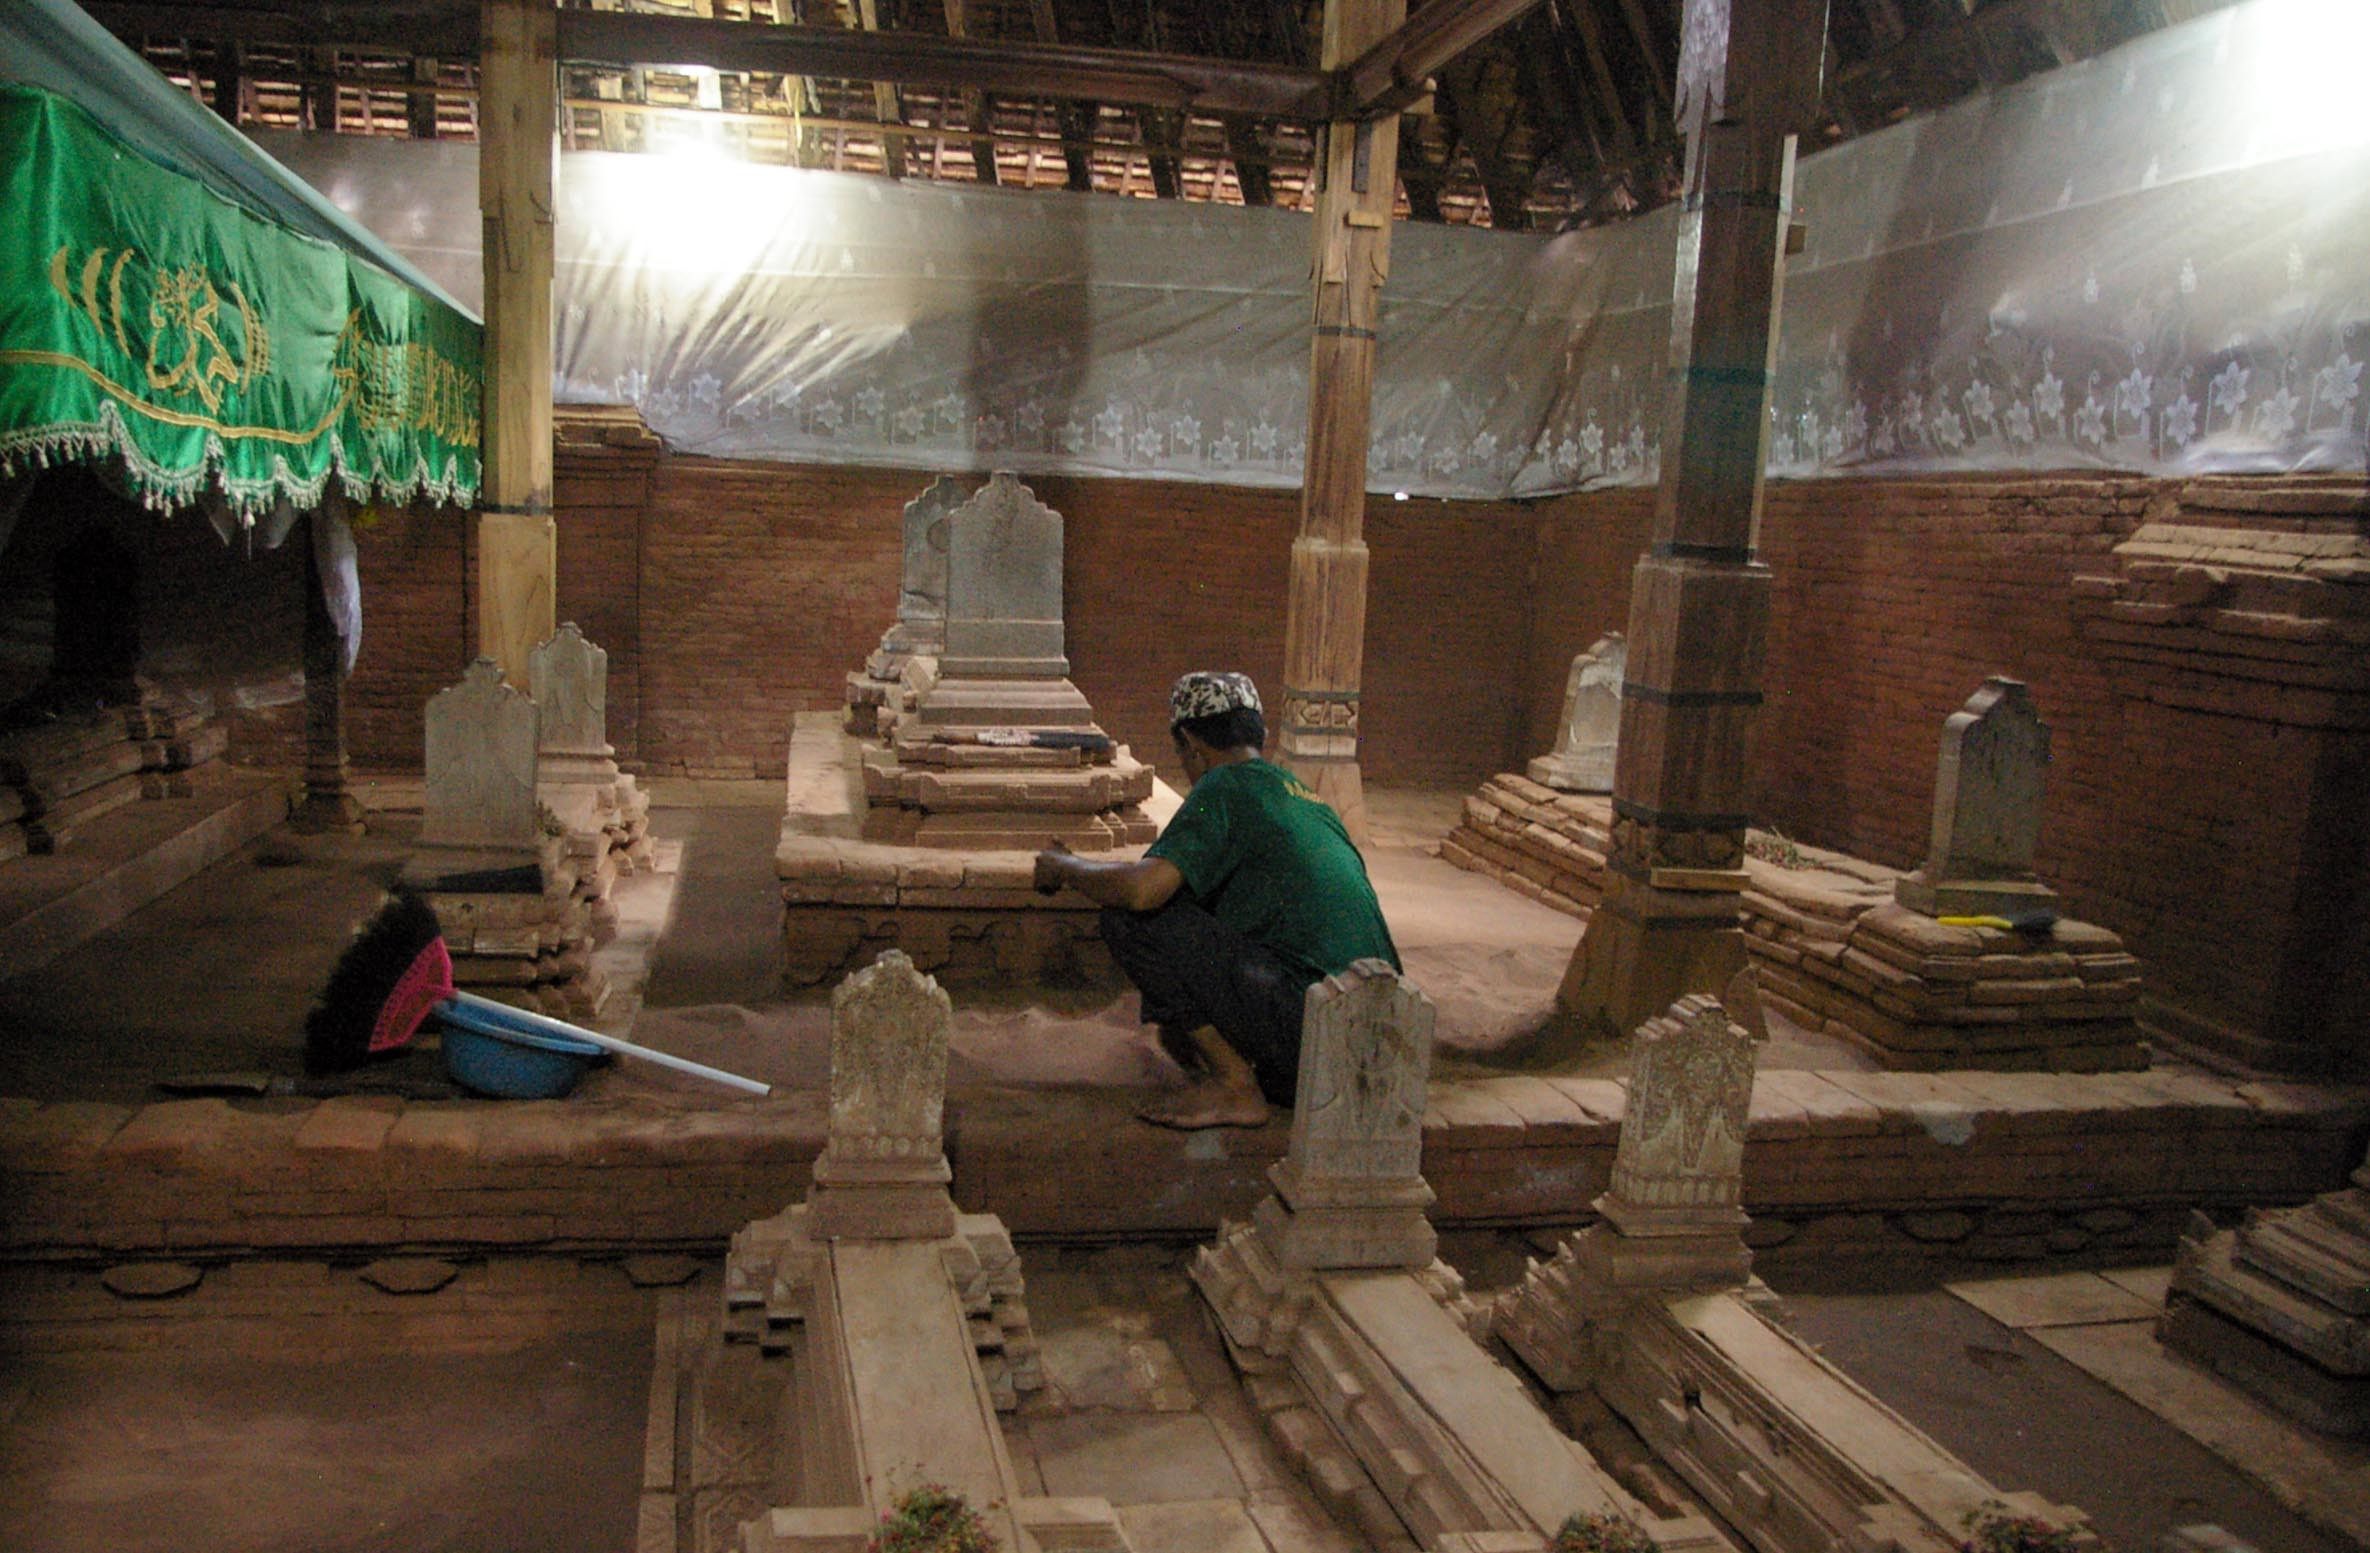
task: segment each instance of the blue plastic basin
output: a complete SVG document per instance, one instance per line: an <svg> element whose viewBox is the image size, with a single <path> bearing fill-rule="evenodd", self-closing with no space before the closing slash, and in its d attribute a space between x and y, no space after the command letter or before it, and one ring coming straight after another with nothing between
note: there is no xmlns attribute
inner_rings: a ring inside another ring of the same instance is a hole
<svg viewBox="0 0 2370 1553"><path fill-rule="evenodd" d="M449 1010L439 1010L443 1027L442 1050L446 1073L456 1084L491 1097L524 1099L555 1098L568 1094L603 1049L591 1043L542 1033L493 1028L460 1022Z"/></svg>

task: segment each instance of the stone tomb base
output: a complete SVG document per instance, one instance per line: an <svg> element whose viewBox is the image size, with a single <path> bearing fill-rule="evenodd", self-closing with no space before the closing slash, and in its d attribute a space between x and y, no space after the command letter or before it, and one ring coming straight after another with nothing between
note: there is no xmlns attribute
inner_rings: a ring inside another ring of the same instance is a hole
<svg viewBox="0 0 2370 1553"><path fill-rule="evenodd" d="M1940 924L1894 903L1895 870L1756 831L1749 834L1740 916L1763 998L1797 1024L1859 1045L1892 1070L2127 1071L2149 1065L2137 1020L2141 983L2139 964L2111 930L2065 917L2037 933ZM1487 876L1558 910L1585 917L1604 895L1612 816L1608 795L1560 793L1520 776L1501 773L1466 799L1461 821L1440 844L1442 859Z"/></svg>
<svg viewBox="0 0 2370 1553"><path fill-rule="evenodd" d="M865 839L864 745L846 735L837 712L799 713L789 753L786 809L775 861L782 897L785 980L793 988L823 984L869 963L884 949L902 949L924 973L952 983L1117 976L1097 933L1096 911L1072 895L1050 899L1032 889L1034 850L899 846ZM1162 825L1181 800L1157 781L1143 809ZM1120 859L1138 854L1127 849L1100 854ZM1057 834L1062 816L1052 816L1046 834Z"/></svg>

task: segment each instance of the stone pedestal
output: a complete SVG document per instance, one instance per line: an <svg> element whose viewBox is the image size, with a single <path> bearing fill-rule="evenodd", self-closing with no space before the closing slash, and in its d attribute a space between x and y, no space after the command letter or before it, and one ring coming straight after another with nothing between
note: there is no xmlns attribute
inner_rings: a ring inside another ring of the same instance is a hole
<svg viewBox="0 0 2370 1553"><path fill-rule="evenodd" d="M1659 1549L1720 1548L1720 1538L1700 1519L1655 1517L1612 1480L1584 1449L1558 1433L1517 1384L1473 1339L1481 1319L1453 1270L1432 1258L1434 1238L1422 1210L1432 1197L1418 1170L1433 1008L1382 961L1364 961L1310 989L1291 1145L1250 1225L1224 1224L1190 1271L1275 1438L1342 1518L1365 1523L1380 1538L1411 1533L1425 1548L1540 1550L1568 1515L1612 1516L1640 1526Z"/></svg>
<svg viewBox="0 0 2370 1553"><path fill-rule="evenodd" d="M2298 1208L2251 1212L2240 1229L2222 1232L2203 1220L2182 1243L2159 1332L2167 1347L2235 1381L2313 1428L2350 1437L2370 1436L2370 1160L2353 1172L2349 1186Z"/></svg>
<svg viewBox="0 0 2370 1553"><path fill-rule="evenodd" d="M930 1482L964 1496L1003 1547L1125 1553L1128 1543L1107 1501L1026 1496L995 1415L1043 1384L1018 1256L995 1217L954 1212L941 1136L950 1001L939 987L894 952L846 981L834 995L830 1135L809 1201L736 1233L726 1267L724 1339L756 1346L773 1372L757 1390L778 1399L769 1436L750 1445L772 1463L773 1507L741 1526L742 1553L833 1553L862 1545L903 1492Z"/></svg>
<svg viewBox="0 0 2370 1553"><path fill-rule="evenodd" d="M2139 528L2072 586L2076 634L2114 686L2126 744L2186 752L2180 775L2131 799L2151 821L2133 846L2129 897L2146 921L2150 982L2143 1022L2185 1045L2257 1069L2364 1079L2370 1071L2370 937L2370 862L2360 794L2370 785L2370 489L2358 468L2348 475L2195 479L2158 495ZM2264 901L2241 925L2196 901Z"/></svg>
<svg viewBox="0 0 2370 1553"><path fill-rule="evenodd" d="M1605 793L1612 791L1619 730L1621 692L1627 664L1627 643L1621 633L1610 633L1574 659L1568 675L1556 749L1531 761L1527 769L1530 780L1559 791Z"/></svg>
<svg viewBox="0 0 2370 1553"><path fill-rule="evenodd" d="M1103 734L1085 697L1067 678L1062 603L1062 519L1009 473L998 472L980 491L930 523L945 541L943 643L935 657L906 650L895 689L885 689L874 716L885 742L863 752L864 840L889 845L968 851L1039 848L1056 839L1082 853L1150 842L1155 832L1141 805L1151 794L1153 773ZM908 638L917 645L925 633L919 624Z"/></svg>
<svg viewBox="0 0 2370 1553"><path fill-rule="evenodd" d="M1924 865L1900 881L1895 894L1902 905L1929 916L1996 916L2013 920L2025 913L2053 910L2058 896L2032 872L2040 825L2043 776L2049 757L2049 729L2040 721L2024 683L1994 675L1946 722L1936 783L1931 845Z"/></svg>

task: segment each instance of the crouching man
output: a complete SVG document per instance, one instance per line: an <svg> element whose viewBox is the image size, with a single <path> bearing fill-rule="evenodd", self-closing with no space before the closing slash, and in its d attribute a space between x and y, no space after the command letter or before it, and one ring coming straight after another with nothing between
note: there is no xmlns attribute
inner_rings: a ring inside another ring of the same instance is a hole
<svg viewBox="0 0 2370 1553"><path fill-rule="evenodd" d="M1262 1125L1272 1104L1289 1108L1295 1096L1305 990L1363 957L1400 963L1364 865L1338 815L1287 771L1260 758L1266 732L1259 695L1247 675L1204 671L1183 675L1171 690L1172 735L1191 792L1140 861L1091 860L1056 845L1036 855L1034 885L1047 894L1068 886L1102 907L1100 929L1116 960L1141 993L1143 1019L1196 1080L1139 1111L1144 1120L1180 1129Z"/></svg>

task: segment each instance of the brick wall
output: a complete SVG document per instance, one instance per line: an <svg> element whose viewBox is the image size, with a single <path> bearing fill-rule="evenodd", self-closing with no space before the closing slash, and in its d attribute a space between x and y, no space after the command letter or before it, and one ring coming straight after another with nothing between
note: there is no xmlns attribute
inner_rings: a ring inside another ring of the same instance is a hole
<svg viewBox="0 0 2370 1553"><path fill-rule="evenodd" d="M457 680L475 649L470 567L474 538L469 520L448 507L383 513L356 528L356 541L363 599L362 642L346 695L348 754L358 766L417 770L423 758L423 708L429 697Z"/></svg>

